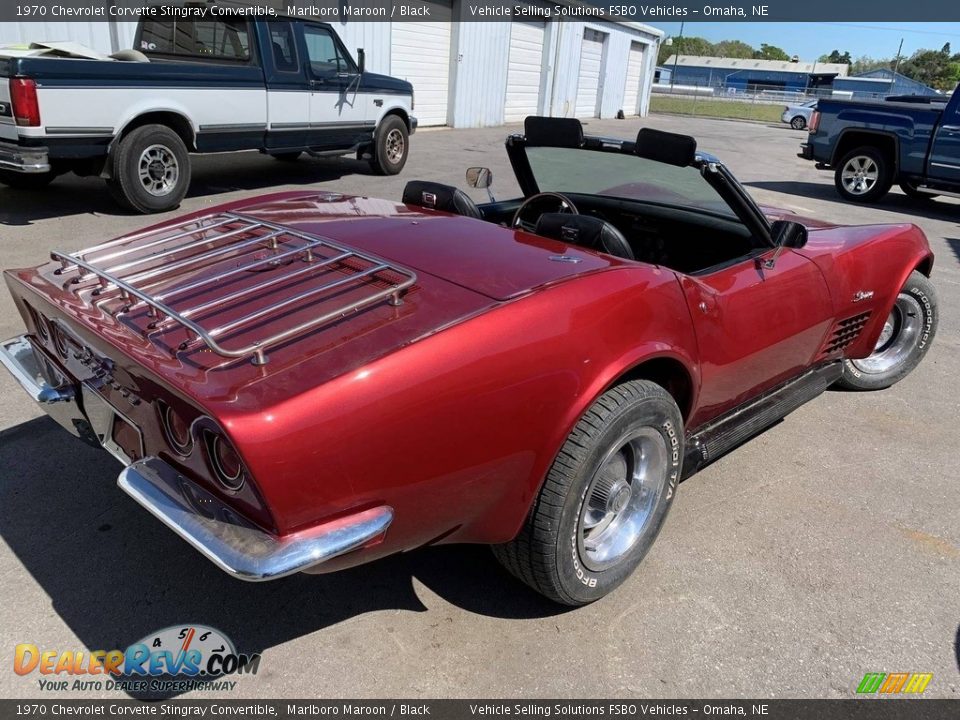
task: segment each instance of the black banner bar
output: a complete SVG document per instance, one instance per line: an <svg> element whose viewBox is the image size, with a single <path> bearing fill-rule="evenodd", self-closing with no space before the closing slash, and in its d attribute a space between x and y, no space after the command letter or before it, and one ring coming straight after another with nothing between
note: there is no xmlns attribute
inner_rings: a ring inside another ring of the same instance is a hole
<svg viewBox="0 0 960 720"><path fill-rule="evenodd" d="M691 0L648 2L633 0L461 0L454 3L453 15L436 4L431 5L415 0L227 0L209 3L159 2L155 0L4 0L0 5L0 22L88 22L135 21L144 17L168 18L236 17L251 13L275 16L287 15L333 22L353 21L392 22L432 20L481 21L510 21L514 19L591 20L633 21L642 23L680 21L697 22L778 22L865 21L875 22L960 21L960 3L941 0L842 0L720 0L714 3Z"/></svg>
<svg viewBox="0 0 960 720"><path fill-rule="evenodd" d="M897 699L877 698L868 700L648 700L621 699L595 700L216 700L168 701L148 703L131 700L0 700L0 716L7 719L64 717L77 718L104 717L219 718L276 718L280 720L303 718L376 718L462 720L516 718L527 720L542 718L557 720L660 718L688 718L748 717L774 720L891 720L905 718L912 720L953 720L960 715L960 699Z"/></svg>

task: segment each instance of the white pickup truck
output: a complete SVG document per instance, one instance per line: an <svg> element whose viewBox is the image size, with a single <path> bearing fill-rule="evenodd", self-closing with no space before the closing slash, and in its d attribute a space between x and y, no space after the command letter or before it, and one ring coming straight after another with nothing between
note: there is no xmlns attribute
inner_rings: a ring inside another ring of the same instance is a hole
<svg viewBox="0 0 960 720"><path fill-rule="evenodd" d="M117 202L142 214L175 208L186 194L191 178L190 153L258 150L282 160L294 160L304 152L314 155L355 155L368 159L375 173L398 174L408 158L409 136L416 130L411 83L365 71L362 49L356 63L330 25L289 18L252 18L185 21L141 20L136 37L136 51L127 51L118 59L105 60L31 56L27 53L0 53L0 183L19 188L41 188L66 171L103 177Z"/></svg>

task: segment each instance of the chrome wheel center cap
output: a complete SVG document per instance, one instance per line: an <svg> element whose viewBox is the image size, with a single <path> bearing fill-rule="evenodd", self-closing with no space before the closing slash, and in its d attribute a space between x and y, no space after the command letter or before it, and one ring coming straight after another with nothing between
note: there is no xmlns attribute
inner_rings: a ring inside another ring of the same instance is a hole
<svg viewBox="0 0 960 720"><path fill-rule="evenodd" d="M608 511L615 514L620 514L629 503L631 496L631 490L629 484L622 482L616 485L611 493L608 503Z"/></svg>

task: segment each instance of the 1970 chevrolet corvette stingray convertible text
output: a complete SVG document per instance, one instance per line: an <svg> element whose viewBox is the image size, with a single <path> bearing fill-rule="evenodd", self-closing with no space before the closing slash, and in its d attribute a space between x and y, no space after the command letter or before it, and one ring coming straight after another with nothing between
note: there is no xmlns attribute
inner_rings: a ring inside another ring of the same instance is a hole
<svg viewBox="0 0 960 720"><path fill-rule="evenodd" d="M288 192L227 204L72 254L56 252L46 265L4 273L28 333L0 344L0 358L28 392L71 433L105 447L124 464L119 487L220 568L244 580L266 580L299 571L327 572L433 543L489 543L510 572L555 601L575 605L597 600L624 581L645 556L664 522L680 481L836 383L852 389L887 388L911 371L927 351L937 328L937 301L928 277L934 260L923 232L911 225L836 227L758 207L717 158L698 152L693 138L644 129L633 142L585 137L577 120L528 118L523 135L510 136L506 146L524 197L477 206L457 188L426 182L409 183L402 203L321 192ZM467 174L477 188L489 186L490 171L474 168Z"/></svg>

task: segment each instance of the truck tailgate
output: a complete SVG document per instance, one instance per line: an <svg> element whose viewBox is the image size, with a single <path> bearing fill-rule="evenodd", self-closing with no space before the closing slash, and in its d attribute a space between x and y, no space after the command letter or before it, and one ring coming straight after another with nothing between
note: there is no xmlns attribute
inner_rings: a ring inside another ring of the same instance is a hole
<svg viewBox="0 0 960 720"><path fill-rule="evenodd" d="M0 140L17 140L18 136L17 129L14 120L10 92L9 81L5 73L5 69L9 66L0 59Z"/></svg>

